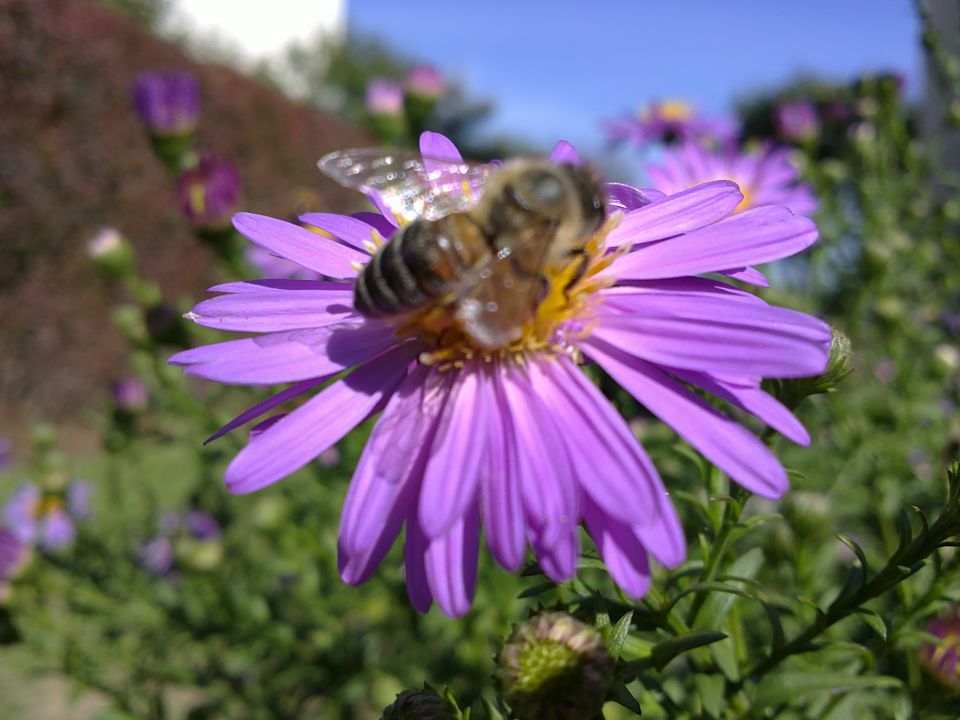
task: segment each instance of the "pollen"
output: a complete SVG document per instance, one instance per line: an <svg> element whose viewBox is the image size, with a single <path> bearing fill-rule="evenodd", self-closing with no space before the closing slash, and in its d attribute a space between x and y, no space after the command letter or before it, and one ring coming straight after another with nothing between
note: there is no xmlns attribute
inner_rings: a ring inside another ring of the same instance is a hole
<svg viewBox="0 0 960 720"><path fill-rule="evenodd" d="M398 335L417 337L431 348L420 355L420 363L444 370L462 367L465 362L477 357L486 362L498 360L524 365L528 354L552 355L567 354L578 360L577 341L588 334L593 324L594 310L599 300L598 291L612 284L613 279L601 273L620 255L619 251L607 252L605 238L619 224L622 214L616 213L609 217L583 248L583 253L555 268L544 268L545 292L533 316L522 324L520 338L502 347L493 349L478 346L459 324L453 313L457 297L449 297L440 303L406 317L398 327Z"/></svg>

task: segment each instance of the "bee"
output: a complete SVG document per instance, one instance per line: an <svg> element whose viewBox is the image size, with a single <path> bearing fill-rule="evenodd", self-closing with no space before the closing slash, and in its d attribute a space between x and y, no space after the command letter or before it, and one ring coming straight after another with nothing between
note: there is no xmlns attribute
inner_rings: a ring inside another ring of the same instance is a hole
<svg viewBox="0 0 960 720"><path fill-rule="evenodd" d="M354 306L364 317L391 318L438 306L447 310L458 328L480 349L497 350L519 339L549 289L548 278L574 262L580 263L571 285L585 272L588 259L585 246L604 221L606 210L602 185L590 168L538 158L519 158L497 166L427 158L397 150L355 149L330 153L317 163L323 172L342 185L363 191L401 221L401 227L375 254L359 273L354 285Z"/></svg>

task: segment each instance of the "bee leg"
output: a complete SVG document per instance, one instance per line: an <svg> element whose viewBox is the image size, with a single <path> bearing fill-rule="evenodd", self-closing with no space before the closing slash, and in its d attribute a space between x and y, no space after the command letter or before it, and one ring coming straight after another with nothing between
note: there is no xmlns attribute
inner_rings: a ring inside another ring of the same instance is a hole
<svg viewBox="0 0 960 720"><path fill-rule="evenodd" d="M588 267L589 256L586 250L582 248L571 249L567 256L573 257L578 264L576 271L569 281L565 285L563 291L565 295L569 298L569 291L573 289L585 275Z"/></svg>

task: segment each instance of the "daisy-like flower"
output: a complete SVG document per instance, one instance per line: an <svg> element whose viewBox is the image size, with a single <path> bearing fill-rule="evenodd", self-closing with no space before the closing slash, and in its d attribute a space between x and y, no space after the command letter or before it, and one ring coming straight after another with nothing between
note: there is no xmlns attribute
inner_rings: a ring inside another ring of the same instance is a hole
<svg viewBox="0 0 960 720"><path fill-rule="evenodd" d="M953 607L947 616L933 619L927 626L927 633L937 638L938 642L924 645L920 650L921 659L930 672L946 684L955 687L960 686L960 609Z"/></svg>
<svg viewBox="0 0 960 720"><path fill-rule="evenodd" d="M693 142L665 150L659 161L647 164L644 171L655 188L669 195L712 180L729 180L737 183L743 196L738 212L765 205L784 206L801 215L811 215L817 210L817 201L809 183L801 182L798 167L791 161L792 149L765 146L751 152L746 152L733 148L710 150L697 143Z"/></svg>
<svg viewBox="0 0 960 720"><path fill-rule="evenodd" d="M774 112L774 121L778 134L787 141L805 141L816 137L820 131L820 119L815 105L808 101L791 101L779 105Z"/></svg>
<svg viewBox="0 0 960 720"><path fill-rule="evenodd" d="M146 72L139 75L134 86L134 100L137 112L145 126L153 133L166 136L189 134L195 129L199 115L200 95L198 83L192 73L185 72L160 73Z"/></svg>
<svg viewBox="0 0 960 720"><path fill-rule="evenodd" d="M196 165L182 173L178 179L175 189L177 204L184 217L194 226L201 229L212 229L229 228L230 218L242 202L243 190L238 171L232 163L221 159L212 153L204 153L200 157Z"/></svg>
<svg viewBox="0 0 960 720"><path fill-rule="evenodd" d="M64 492L46 492L33 485L27 484L16 490L4 509L4 519L10 530L23 542L36 545L46 552L51 552L71 545L76 537L76 522L89 516L90 485L82 481L73 481Z"/></svg>
<svg viewBox="0 0 960 720"><path fill-rule="evenodd" d="M634 115L604 122L604 128L610 140L616 143L627 142L641 146L657 142L668 144L691 141L710 141L721 145L731 141L737 136L738 125L732 118L722 117L711 118L703 115L691 104L676 99L652 103L642 109Z"/></svg>
<svg viewBox="0 0 960 720"><path fill-rule="evenodd" d="M341 577L355 585L369 578L405 526L405 577L412 604L423 612L435 601L449 616L467 613L474 592L481 528L494 558L509 571L521 567L529 544L547 575L560 582L574 576L583 523L616 582L631 597L643 596L650 583L649 555L673 568L686 556L683 532L658 473L620 415L577 366L591 360L733 479L764 497L777 498L787 489L787 473L757 437L686 387L692 384L754 415L795 442L808 444L808 434L788 410L760 389L760 378L804 376L823 371L831 330L816 318L781 308L705 274L737 271L801 251L817 239L813 222L782 207L761 207L734 214L743 197L733 182L717 181L669 196L622 185L608 185L610 217L588 244L589 264L584 273L574 264L547 278L548 291L519 341L493 352L473 347L461 332L442 332L416 314L400 323L360 316L353 307L353 282L358 269L398 224L389 214L359 218L313 212L301 219L338 239L325 239L295 224L244 213L234 218L235 227L252 242L332 279L323 281L270 280L228 283L211 289L221 295L198 304L188 316L203 326L258 335L185 351L170 359L191 375L225 383L290 386L236 417L210 439L263 416L299 395L313 394L295 410L263 420L225 472L227 485L234 493L256 492L304 466L370 416L381 412L358 464L343 507L338 551ZM425 132L420 147L425 157L459 161L457 149L443 136ZM550 158L557 162L580 162L572 146L560 142ZM322 383L350 369L350 373L321 388Z"/></svg>

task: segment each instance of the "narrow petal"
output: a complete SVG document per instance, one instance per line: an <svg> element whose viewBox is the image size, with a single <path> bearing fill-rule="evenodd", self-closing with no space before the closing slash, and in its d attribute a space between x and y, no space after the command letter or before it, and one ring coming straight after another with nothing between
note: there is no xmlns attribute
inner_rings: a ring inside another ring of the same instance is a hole
<svg viewBox="0 0 960 720"><path fill-rule="evenodd" d="M594 385L568 359L561 357L550 361L530 363L530 374L535 394L542 398L562 429L561 435L569 450L570 461L580 488L587 493L607 512L629 524L639 524L650 522L657 507L657 496L664 491L655 468L632 435L623 419Z"/></svg>
<svg viewBox="0 0 960 720"><path fill-rule="evenodd" d="M531 542L540 567L547 576L555 582L567 582L576 575L576 562L580 546L578 528L574 527L565 529L557 540L548 546L544 545L538 536L534 534L531 538Z"/></svg>
<svg viewBox="0 0 960 720"><path fill-rule="evenodd" d="M479 537L479 507L475 502L443 536L431 540L425 556L426 572L431 593L442 611L450 617L460 617L468 612L476 589Z"/></svg>
<svg viewBox="0 0 960 720"><path fill-rule="evenodd" d="M227 294L200 302L186 317L203 326L229 331L252 332L268 332L315 327L339 323L349 319L360 320L353 307L353 290L338 287L334 290L303 290L299 291L273 290Z"/></svg>
<svg viewBox="0 0 960 720"><path fill-rule="evenodd" d="M398 228L391 216L385 216L379 213L369 212L359 212L353 214L352 217L361 220L377 230L383 239L389 239Z"/></svg>
<svg viewBox="0 0 960 720"><path fill-rule="evenodd" d="M526 538L523 517L523 507L519 466L517 438L498 365L493 365L490 372L494 404L491 409L488 444L488 474L481 484L481 502L484 530L491 553L500 565L508 571L516 571L523 562Z"/></svg>
<svg viewBox="0 0 960 720"><path fill-rule="evenodd" d="M204 441L204 446L227 433L257 418L279 406L291 399L313 388L323 381L319 377L299 382L268 398L240 414Z"/></svg>
<svg viewBox="0 0 960 720"><path fill-rule="evenodd" d="M663 192L653 189L639 189L632 186L620 183L606 183L604 187L607 197L608 206L611 211L619 210L630 211L653 203L666 197Z"/></svg>
<svg viewBox="0 0 960 720"><path fill-rule="evenodd" d="M773 455L754 435L732 420L722 415L703 400L648 362L628 355L593 335L585 342L584 350L625 389L649 410L670 426L707 458L739 483L754 493L770 499L779 498L786 491L788 484L786 473Z"/></svg>
<svg viewBox="0 0 960 720"><path fill-rule="evenodd" d="M334 292L339 291L345 293L352 292L353 282L342 282L301 279L260 279L240 281L219 284L206 289L212 293L262 293L267 290L282 291L301 291L305 290Z"/></svg>
<svg viewBox="0 0 960 720"><path fill-rule="evenodd" d="M549 160L554 163L564 163L574 165L580 165L582 161L579 154L571 143L562 140L557 142L549 156Z"/></svg>
<svg viewBox="0 0 960 720"><path fill-rule="evenodd" d="M763 263L792 255L812 245L818 236L815 224L808 218L794 214L785 207L768 206L748 210L704 228L643 248L619 258L612 265L608 273L616 277L630 280L678 277L719 271ZM660 206L656 204L634 213L642 214ZM619 234L623 225L614 231Z"/></svg>
<svg viewBox="0 0 960 720"><path fill-rule="evenodd" d="M476 503L476 493L481 474L485 468L486 433L491 401L491 390L478 366L462 368L450 394L440 420L440 424L431 446L431 456L425 472L420 495L418 517L422 528L429 538L436 538L445 534L462 516L468 507Z"/></svg>
<svg viewBox="0 0 960 720"><path fill-rule="evenodd" d="M337 239L369 255L368 244L374 241L371 225L359 219L345 215L330 213L311 212L301 215L299 219L304 223L318 228L332 235Z"/></svg>
<svg viewBox="0 0 960 720"><path fill-rule="evenodd" d="M401 499L419 487L442 402L430 402L425 394L426 380L431 371L419 365L403 382L389 400L365 446L344 501L340 522L340 545L347 554L354 555L364 552L374 544L382 530L384 519L395 513ZM401 517L395 518L397 526L409 513L404 505ZM401 455L397 447L408 450Z"/></svg>
<svg viewBox="0 0 960 720"><path fill-rule="evenodd" d="M584 517L586 526L611 576L620 588L631 598L638 599L645 595L650 585L650 569L646 550L629 528L606 515L598 506L588 500L584 505Z"/></svg>
<svg viewBox="0 0 960 720"><path fill-rule="evenodd" d="M369 255L322 237L303 227L270 217L248 213L239 213L233 217L233 224L239 232L254 243L281 257L326 276L336 278L355 278L357 273L352 263L364 263L369 259Z"/></svg>
<svg viewBox="0 0 960 720"><path fill-rule="evenodd" d="M747 384L743 383L739 384L718 379L708 374L675 369L669 371L685 382L692 384L752 414L785 437L800 445L807 446L810 442L809 434L800 422L785 406L762 390L757 383Z"/></svg>
<svg viewBox="0 0 960 720"><path fill-rule="evenodd" d="M795 377L815 375L825 370L830 328L817 319L799 312L757 303L748 303L735 296L721 295L705 298L682 295L651 295L632 295L632 312L621 312L622 304L601 306L599 320L592 334L616 347L628 348L631 354L657 364L732 377Z"/></svg>
<svg viewBox="0 0 960 720"><path fill-rule="evenodd" d="M720 273L742 282L766 288L770 287L770 283L764 274L755 268L749 267L720 271Z"/></svg>
<svg viewBox="0 0 960 720"><path fill-rule="evenodd" d="M230 492L241 494L262 489L303 466L336 442L374 411L395 389L407 371L407 365L417 355L417 348L407 344L388 352L325 389L247 445L227 467L225 479Z"/></svg>
<svg viewBox="0 0 960 720"><path fill-rule="evenodd" d="M506 366L502 382L503 397L508 405L519 448L518 466L525 517L534 530L541 546L550 547L579 522L579 496L565 444L571 431L566 424L556 424L548 406L544 404L543 397L525 371Z"/></svg>
<svg viewBox="0 0 960 720"><path fill-rule="evenodd" d="M736 184L728 181L712 181L666 197L624 215L623 219L607 238L607 247L616 247L624 243L631 246L649 243L687 233L712 224L732 213L743 197ZM725 267L737 267L733 263Z"/></svg>
<svg viewBox="0 0 960 720"><path fill-rule="evenodd" d="M427 574L426 563L426 554L429 542L415 518L411 517L407 522L404 549L404 569L407 592L412 606L419 612L424 613L429 610L433 602L433 596Z"/></svg>
<svg viewBox="0 0 960 720"><path fill-rule="evenodd" d="M346 323L306 330L275 333L202 347L177 354L170 359L171 364L186 365L186 374L226 383L264 385L292 382L321 377L329 377L375 356L397 344L397 339L390 331L375 323Z"/></svg>

